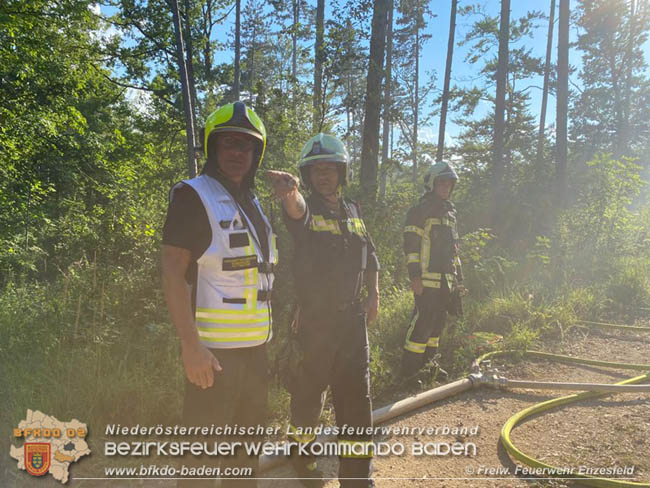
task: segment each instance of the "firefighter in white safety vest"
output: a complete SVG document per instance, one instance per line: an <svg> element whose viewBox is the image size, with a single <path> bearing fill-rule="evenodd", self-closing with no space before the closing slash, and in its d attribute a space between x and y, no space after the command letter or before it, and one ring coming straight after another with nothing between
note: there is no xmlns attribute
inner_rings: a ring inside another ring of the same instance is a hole
<svg viewBox="0 0 650 488"><path fill-rule="evenodd" d="M378 276L379 265L372 240L366 229L358 204L341 196L341 189L346 183L349 160L348 154L342 142L333 136L321 133L310 139L302 150L298 166L303 184L310 192L306 199L299 193L299 179L285 172L266 172L283 204L285 222L294 242L293 266L299 310L295 333L300 357L287 385L291 395L291 414L290 439L306 445L316 440L309 430L317 425L323 405L323 393L331 386L337 424L364 430L372 425L372 412L369 388L369 354L366 324L376 318L379 309ZM371 435L353 435L339 434L339 480L342 487L374 487L371 477L373 449ZM306 487L322 486L323 480L314 458L309 456L292 456L294 468ZM364 283L369 297L362 303L360 296Z"/></svg>
<svg viewBox="0 0 650 488"><path fill-rule="evenodd" d="M272 337L271 304L274 265L277 261L275 238L270 224L252 190L256 172L262 160L266 144L266 133L263 123L253 111L240 101L223 106L206 119L204 142L207 158L204 169L198 177L181 182L172 188L163 235L162 267L164 292L170 316L179 336L186 380L182 423L191 426L256 426L265 424L267 412L268 372L266 345ZM252 468L254 473L246 479L223 479L221 486L256 487L258 457L246 457L242 449L237 456L224 457L220 470L230 467ZM198 466L215 464L219 456L186 456L182 464ZM179 480L179 486L214 486L215 480ZM258 439L237 438L220 440L253 441Z"/></svg>

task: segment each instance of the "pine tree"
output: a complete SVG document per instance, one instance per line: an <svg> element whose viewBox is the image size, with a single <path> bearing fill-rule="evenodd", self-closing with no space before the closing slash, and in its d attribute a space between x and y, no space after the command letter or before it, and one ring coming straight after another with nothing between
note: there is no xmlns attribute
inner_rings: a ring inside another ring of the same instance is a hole
<svg viewBox="0 0 650 488"><path fill-rule="evenodd" d="M558 187L558 197L557 201L562 205L565 201L567 194L567 175L568 141L567 137L568 117L568 89L569 67L569 21L570 9L569 0L560 0L560 7L558 27L558 48L557 89L556 130L556 148L555 152L556 160L556 167Z"/></svg>
<svg viewBox="0 0 650 488"><path fill-rule="evenodd" d="M579 74L583 87L572 106L574 116L571 131L577 150L581 153L580 160L587 161L598 151L611 152L615 157L643 155L649 146L650 122L650 80L646 74L647 64L641 48L647 40L650 27L650 8L647 2L616 0L582 0L578 5L578 24L581 30L576 47L582 52L582 68Z"/></svg>
<svg viewBox="0 0 650 488"><path fill-rule="evenodd" d="M450 89L450 84L455 38L455 33L457 10L458 0L452 0L451 7L449 33L447 51L446 65L443 86L443 90L441 98L441 105L439 129L438 142L436 156L436 161L439 162L443 160L444 151L446 123L448 108Z"/></svg>
<svg viewBox="0 0 650 488"><path fill-rule="evenodd" d="M386 31L389 4L388 0L377 0L374 4L369 58L363 131L360 180L370 202L376 199L379 147L380 102L385 49Z"/></svg>
<svg viewBox="0 0 650 488"><path fill-rule="evenodd" d="M419 130L429 124L431 118L431 114L424 113L424 107L434 89L435 76L428 72L424 80L420 73L419 65L422 48L431 36L423 33L428 20L432 15L428 7L428 2L421 0L402 0L396 4L399 15L395 22L397 26L394 33L395 42L393 51L394 63L394 78L397 86L393 97L394 105L395 122L399 127L401 148L398 152L401 160L411 160L411 180L416 181L418 174L419 148Z"/></svg>

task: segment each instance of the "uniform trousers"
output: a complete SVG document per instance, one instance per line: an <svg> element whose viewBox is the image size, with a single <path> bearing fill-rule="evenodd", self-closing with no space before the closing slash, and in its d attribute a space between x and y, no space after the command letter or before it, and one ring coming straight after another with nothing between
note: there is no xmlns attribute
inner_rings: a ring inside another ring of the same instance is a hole
<svg viewBox="0 0 650 488"><path fill-rule="evenodd" d="M291 389L291 423L295 428L316 427L323 407L324 394L329 384L332 393L337 425L353 428L355 433L343 433L338 437L339 444L354 444L367 447L372 441L372 434L358 432L360 428L372 428L372 409L369 385L369 352L366 325L366 314L357 303L348 307L317 311L301 310L298 340L302 350L301 366ZM345 455L339 456L339 480L342 488L373 487L374 483L370 478L372 470L372 448L370 447L360 456Z"/></svg>
<svg viewBox="0 0 650 488"><path fill-rule="evenodd" d="M265 345L252 347L231 349L209 349L219 362L222 368L221 372L214 371L214 382L211 388L203 389L186 380L183 413L183 426L229 426L250 427L265 426L267 418L269 373L266 349ZM258 482L252 478L259 477L257 456L247 456L241 447L235 456L200 456L186 455L180 462L187 467L198 467L204 465L213 467L220 466L221 472L229 468L252 468L252 473L242 479L237 479L222 476L221 487L255 488ZM259 442L263 438L242 435L226 436L211 435L184 436L183 441L207 443L211 451L215 442ZM186 479L178 482L179 487L201 488L214 486L215 480Z"/></svg>

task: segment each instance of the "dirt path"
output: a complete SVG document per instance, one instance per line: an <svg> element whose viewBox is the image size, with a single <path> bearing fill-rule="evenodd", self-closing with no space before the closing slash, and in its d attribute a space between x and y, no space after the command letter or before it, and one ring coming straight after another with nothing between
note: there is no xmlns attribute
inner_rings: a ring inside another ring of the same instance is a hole
<svg viewBox="0 0 650 488"><path fill-rule="evenodd" d="M444 488L473 487L517 488L522 487L566 487L568 482L555 480L524 479L499 442L499 434L504 423L517 412L536 403L570 393L528 390L506 391L472 390L421 409L387 424L396 427L480 427L477 435L457 439L453 436L395 436L377 440L389 442L403 442L407 447L416 442L473 442L477 448L475 456L426 456L376 457L374 476L378 487L435 486ZM524 452L548 464L567 469L579 467L597 468L634 466L634 481L650 482L650 460L647 456L650 446L650 395L646 394L620 394L567 406L533 418L515 428L511 437L515 446ZM633 363L650 363L650 334L575 330L565 338L565 342L550 352L586 358ZM540 381L615 382L641 373L550 362L526 360L517 364L509 363L497 365L506 377L513 379L532 379ZM262 488L296 488L300 485L292 481L264 481ZM337 463L333 458L319 461L328 477L336 477ZM275 477L292 477L293 472L283 467L266 474ZM331 488L339 485L331 479L326 486Z"/></svg>

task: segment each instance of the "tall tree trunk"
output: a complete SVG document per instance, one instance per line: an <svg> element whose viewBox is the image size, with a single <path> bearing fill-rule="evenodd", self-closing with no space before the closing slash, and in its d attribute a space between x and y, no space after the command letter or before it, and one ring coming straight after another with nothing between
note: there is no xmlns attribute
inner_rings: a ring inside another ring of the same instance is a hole
<svg viewBox="0 0 650 488"><path fill-rule="evenodd" d="M204 15L203 15L201 20L203 28L203 42L204 68L206 75L210 81L212 81L211 77L212 69L212 61L210 41L210 36L212 28L212 9L211 0L208 0L205 5Z"/></svg>
<svg viewBox="0 0 650 488"><path fill-rule="evenodd" d="M569 65L569 17L570 11L569 0L559 0L560 9L559 14L558 39L557 96L556 123L556 156L557 160L556 164L558 189L558 201L562 206L566 201L567 179L567 168L568 146L567 136L568 118L568 87Z"/></svg>
<svg viewBox="0 0 650 488"><path fill-rule="evenodd" d="M178 4L178 0L171 0L171 5L174 27L176 43L176 52L182 90L182 95L185 117L187 140L187 155L188 173L191 178L195 177L197 173L195 154L195 137L193 121L192 99L189 84L188 75L186 67L183 40L183 31L180 18Z"/></svg>
<svg viewBox="0 0 650 488"><path fill-rule="evenodd" d="M450 82L454 45L457 8L458 0L452 0L450 18L450 22L448 43L444 82L441 104L441 111L439 129L438 143L436 157L436 161L439 162L443 160L445 139L446 123L449 99Z"/></svg>
<svg viewBox="0 0 650 488"><path fill-rule="evenodd" d="M389 139L391 123L391 109L392 103L391 99L392 69L393 25L393 18L394 4L393 0L389 0L386 41L386 65L385 70L384 93L383 127L382 142L382 157L380 181L380 188L379 192L381 201L385 200L386 191L388 164L389 166Z"/></svg>
<svg viewBox="0 0 650 488"><path fill-rule="evenodd" d="M357 148L357 143L358 139L355 137L353 137L352 144L351 162L356 163L358 159ZM356 111L352 110L352 133L356 136L358 136L357 127L357 116ZM352 163L351 166L352 168Z"/></svg>
<svg viewBox="0 0 650 488"><path fill-rule="evenodd" d="M366 94L364 113L361 162L360 175L361 185L364 190L369 201L374 202L376 198L378 159L381 94L381 84L382 80L386 33L387 17L389 5L389 0L376 0L374 3L373 12Z"/></svg>
<svg viewBox="0 0 650 488"><path fill-rule="evenodd" d="M235 49L234 72L234 78L233 95L235 101L240 99L240 77L241 79L240 70L241 44L241 0L236 0L236 8L235 31Z"/></svg>
<svg viewBox="0 0 650 488"><path fill-rule="evenodd" d="M629 36L626 48L625 59L623 71L624 74L622 102L620 122L617 131L617 147L615 154L617 158L624 156L629 147L630 140L631 136L630 131L630 118L632 85L632 70L633 66L632 57L634 46L636 39L636 0L630 0L628 23L629 22Z"/></svg>
<svg viewBox="0 0 650 488"><path fill-rule="evenodd" d="M549 24L547 38L546 57L545 62L544 73L543 90L540 115L536 156L536 167L541 170L545 138L545 122L548 100L549 84L551 64L551 59L553 39L555 6L555 0L551 0L551 4L549 18Z"/></svg>
<svg viewBox="0 0 650 488"><path fill-rule="evenodd" d="M506 106L505 99L506 95L509 54L509 28L510 0L501 0L498 58L496 77L496 86L493 159L492 176L493 180L492 185L493 196L495 204L494 210L493 217L498 218L498 208L496 208L496 203L502 199L502 194L504 175L505 128L505 110Z"/></svg>
<svg viewBox="0 0 650 488"><path fill-rule="evenodd" d="M254 21L251 43L251 52L249 53L250 71L249 76L250 80L249 95L252 98L254 92L255 84L255 64L256 60L257 40L257 25Z"/></svg>
<svg viewBox="0 0 650 488"><path fill-rule="evenodd" d="M418 0L416 11L415 42L414 59L415 68L414 77L414 119L412 139L413 143L413 172L412 177L413 183L417 183L418 165L417 159L418 157L418 129L419 107L419 65L420 43L420 0Z"/></svg>
<svg viewBox="0 0 650 488"><path fill-rule="evenodd" d="M313 112L313 132L320 131L322 123L323 115L321 112L322 104L322 80L323 58L324 26L325 0L318 0L316 14L316 27L315 50L314 77Z"/></svg>
<svg viewBox="0 0 650 488"><path fill-rule="evenodd" d="M292 101L294 116L297 111L297 51L298 29L300 6L300 0L292 0L293 25L292 26Z"/></svg>
<svg viewBox="0 0 650 488"><path fill-rule="evenodd" d="M188 81L190 89L193 127L197 128L196 117L197 97L195 80L193 68L193 60L194 56L193 51L193 44L191 28L190 4L190 0L184 0L185 33L186 55L186 62Z"/></svg>

